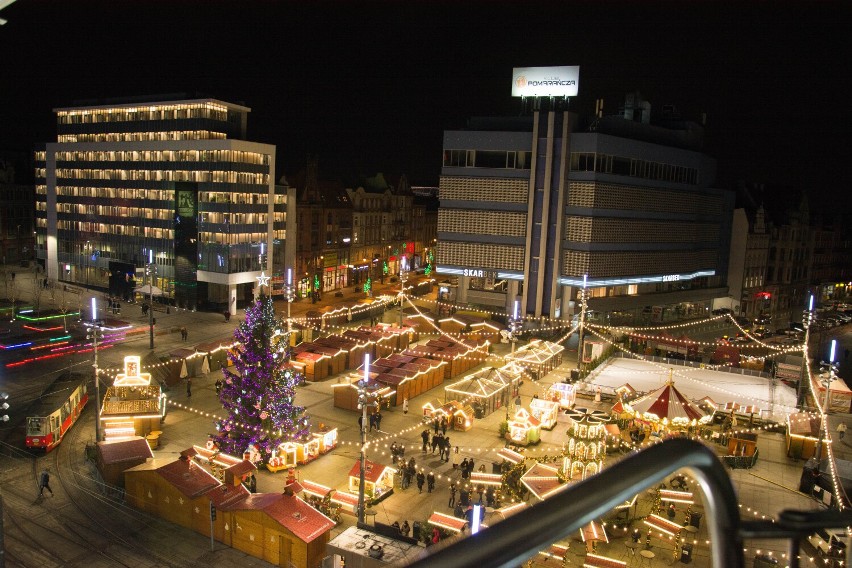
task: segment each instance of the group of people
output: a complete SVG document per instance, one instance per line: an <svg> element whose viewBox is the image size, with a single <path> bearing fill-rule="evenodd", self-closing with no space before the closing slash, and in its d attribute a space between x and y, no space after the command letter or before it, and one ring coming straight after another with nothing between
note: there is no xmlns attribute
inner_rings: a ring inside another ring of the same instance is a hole
<svg viewBox="0 0 852 568"><path fill-rule="evenodd" d="M461 475L462 479L468 479L474 470L475 466L475 461L471 458L465 458L458 467L461 471ZM478 471L481 472L486 472L485 464L481 464Z"/></svg>
<svg viewBox="0 0 852 568"><path fill-rule="evenodd" d="M392 526L396 528L402 536L409 536L411 528L407 520L404 520L401 526L398 521L393 521Z"/></svg>
<svg viewBox="0 0 852 568"><path fill-rule="evenodd" d="M368 415L369 431L372 431L375 427L375 429L380 431L382 417L381 413L377 411L377 412ZM363 428L363 416L359 414L358 418L359 430Z"/></svg>
<svg viewBox="0 0 852 568"><path fill-rule="evenodd" d="M430 437L428 428L421 433L422 445L422 452L427 454L431 446L431 453L434 455L437 450L439 453L439 459L442 461L449 462L452 448L450 438L441 432L436 433Z"/></svg>

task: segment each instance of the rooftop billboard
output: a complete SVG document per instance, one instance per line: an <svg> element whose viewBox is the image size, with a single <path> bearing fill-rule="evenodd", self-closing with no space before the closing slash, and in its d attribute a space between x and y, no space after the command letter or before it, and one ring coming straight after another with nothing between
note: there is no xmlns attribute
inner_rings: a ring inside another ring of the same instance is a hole
<svg viewBox="0 0 852 568"><path fill-rule="evenodd" d="M513 68L513 77L512 96L519 97L562 96L570 97L578 95L579 66L563 66L559 67L537 67Z"/></svg>

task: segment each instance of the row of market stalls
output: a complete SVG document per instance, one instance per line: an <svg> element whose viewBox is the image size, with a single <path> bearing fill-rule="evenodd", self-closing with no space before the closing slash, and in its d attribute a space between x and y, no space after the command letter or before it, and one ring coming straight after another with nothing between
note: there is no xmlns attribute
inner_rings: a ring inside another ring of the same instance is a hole
<svg viewBox="0 0 852 568"><path fill-rule="evenodd" d="M369 386L390 406L397 406L442 384L445 380L450 379L481 363L489 353L490 345L489 341L464 339L457 341L430 340L427 344L411 346L399 353L390 354L378 358L370 364L370 380L374 385ZM363 377L353 373L334 386L336 407L357 411L358 391L358 381Z"/></svg>
<svg viewBox="0 0 852 568"><path fill-rule="evenodd" d="M408 348L412 329L381 324L373 327L361 327L356 330L345 330L342 335L334 335L299 344L295 347L291 364L303 371L308 381L312 382L324 380L333 375L358 368L363 364L365 355L370 355L371 361Z"/></svg>

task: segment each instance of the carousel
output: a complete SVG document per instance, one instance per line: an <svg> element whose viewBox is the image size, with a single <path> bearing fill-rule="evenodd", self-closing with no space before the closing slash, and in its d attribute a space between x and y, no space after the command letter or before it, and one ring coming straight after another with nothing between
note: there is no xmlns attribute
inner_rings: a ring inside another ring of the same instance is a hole
<svg viewBox="0 0 852 568"><path fill-rule="evenodd" d="M630 404L634 412L634 428L631 432L631 437L634 442L641 442L651 438L661 438L673 431L689 431L695 428L699 420L705 419L706 413L682 394L674 385L670 369L670 376L665 385L638 399L634 400Z"/></svg>

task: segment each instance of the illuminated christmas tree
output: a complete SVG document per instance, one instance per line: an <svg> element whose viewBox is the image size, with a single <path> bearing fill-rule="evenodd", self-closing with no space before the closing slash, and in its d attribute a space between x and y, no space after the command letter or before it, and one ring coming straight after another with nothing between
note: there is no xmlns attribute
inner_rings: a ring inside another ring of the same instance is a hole
<svg viewBox="0 0 852 568"><path fill-rule="evenodd" d="M253 445L257 448L262 462L268 461L273 451L284 441L303 439L308 435L308 419L304 408L295 404L295 387L304 379L289 364L291 353L282 322L275 315L272 299L261 292L257 301L247 309L245 319L233 333L237 346L229 352L228 357L233 364L233 370L223 367L224 381L219 397L228 417L216 422L217 434L214 439L219 450L230 455L241 456Z"/></svg>

